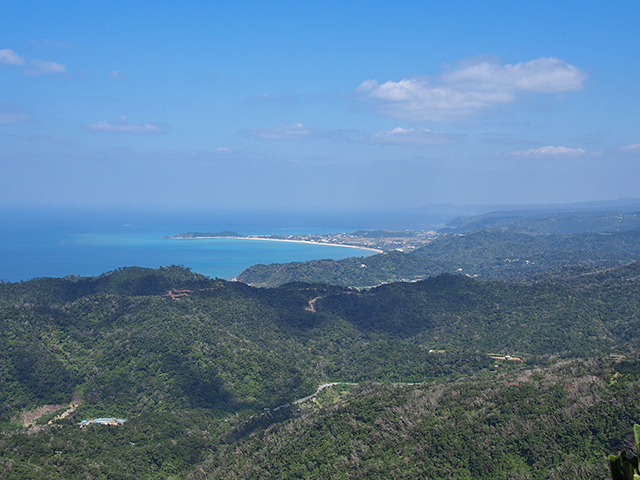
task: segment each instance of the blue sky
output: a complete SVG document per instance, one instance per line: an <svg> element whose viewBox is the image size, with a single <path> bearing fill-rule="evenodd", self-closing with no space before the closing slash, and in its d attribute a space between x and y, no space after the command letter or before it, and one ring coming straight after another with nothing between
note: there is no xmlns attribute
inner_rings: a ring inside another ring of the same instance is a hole
<svg viewBox="0 0 640 480"><path fill-rule="evenodd" d="M637 197L640 183L639 2L498 2L494 1L324 2L37 2L28 0L3 6L0 45L0 208L52 206L302 210L367 210L417 207L437 203L555 203Z"/></svg>

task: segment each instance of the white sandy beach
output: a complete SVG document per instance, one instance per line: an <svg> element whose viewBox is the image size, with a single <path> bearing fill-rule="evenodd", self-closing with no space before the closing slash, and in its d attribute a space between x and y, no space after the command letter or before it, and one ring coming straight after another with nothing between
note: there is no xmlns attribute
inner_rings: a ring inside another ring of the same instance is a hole
<svg viewBox="0 0 640 480"><path fill-rule="evenodd" d="M249 236L244 237L187 237L189 238L181 237L170 237L173 239L183 239L187 240L192 239L227 239L271 241L282 242L299 243L317 245L328 246L345 247L369 251L377 253L384 253L383 250L373 248L354 245L317 242L302 240L283 239Z"/></svg>

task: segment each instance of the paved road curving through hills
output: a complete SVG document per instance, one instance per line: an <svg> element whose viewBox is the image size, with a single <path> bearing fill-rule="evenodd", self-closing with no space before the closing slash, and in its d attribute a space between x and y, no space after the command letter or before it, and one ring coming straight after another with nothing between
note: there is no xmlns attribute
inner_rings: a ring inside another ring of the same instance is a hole
<svg viewBox="0 0 640 480"><path fill-rule="evenodd" d="M332 382L330 383L326 383L319 386L314 394L308 396L297 400L292 403L295 405L300 404L305 402L316 397L320 392L326 388L333 386L342 384L345 385L357 385L356 383L344 382Z"/></svg>

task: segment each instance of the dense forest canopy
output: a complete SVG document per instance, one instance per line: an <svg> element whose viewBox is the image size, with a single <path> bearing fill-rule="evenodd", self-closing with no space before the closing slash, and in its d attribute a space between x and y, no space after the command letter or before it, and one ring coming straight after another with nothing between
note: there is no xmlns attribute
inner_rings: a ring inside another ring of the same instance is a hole
<svg viewBox="0 0 640 480"><path fill-rule="evenodd" d="M600 211L586 210L571 210L561 209L557 211L529 211L531 210L492 212L480 215L465 217L458 217L448 222L439 232L445 233L455 232L460 233L469 232L477 229L502 228L526 228L544 234L564 234L587 233L620 232L640 229L640 205L632 202L623 209L618 208Z"/></svg>
<svg viewBox="0 0 640 480"><path fill-rule="evenodd" d="M619 448L638 400L637 385L640 309L640 262L613 268L567 268L527 282L487 281L447 274L412 283L401 282L363 290L319 284L292 283L271 289L252 288L242 283L210 279L180 267L122 269L97 277L46 278L0 285L0 365L3 442L2 475L8 478L135 478L142 472L162 478L181 478L190 473L197 478L260 478L268 470L279 478L306 478L388 476L392 470L443 478L503 478L509 470L521 472L522 478L543 478L549 467L560 473L581 465L586 477L602 470L604 454ZM514 442L525 442L524 437L505 434L521 422L534 432L534 421L576 424L561 437L533 436L525 439L532 453L513 454ZM107 416L128 419L121 427L77 427L80 420ZM407 426L396 425L393 412L413 402L432 405L406 417ZM457 396L483 399L473 417L448 401ZM459 429L424 444L428 430L441 431L451 422ZM313 394L320 384L337 382L317 397L295 406L294 401ZM496 446L496 455L474 464L484 444ZM406 439L393 450L385 444L388 435ZM586 434L589 439L576 455L575 442ZM291 445L293 431L306 440ZM556 409L568 412L569 417L552 417ZM501 401L511 397L512 414ZM426 411L439 412L432 421ZM96 457L92 468L84 460ZM136 446L147 456L135 455Z"/></svg>
<svg viewBox="0 0 640 480"><path fill-rule="evenodd" d="M346 286L366 287L390 282L419 280L445 273L460 273L483 279L522 279L568 265L581 265L586 267L623 265L640 259L640 230L597 233L544 234L528 229L506 227L483 230L477 230L463 234L450 233L438 236L427 244L408 253L397 251L365 257L353 257L340 260L322 260L284 264L258 265L250 267L239 275L238 280L254 285L272 287L295 281L327 283Z"/></svg>

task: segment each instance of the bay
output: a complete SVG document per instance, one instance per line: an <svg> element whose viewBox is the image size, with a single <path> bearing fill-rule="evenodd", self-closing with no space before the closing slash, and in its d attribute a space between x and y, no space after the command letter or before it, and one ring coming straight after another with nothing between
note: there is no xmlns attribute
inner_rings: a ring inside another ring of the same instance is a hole
<svg viewBox="0 0 640 480"><path fill-rule="evenodd" d="M190 231L211 231L232 230L244 234L291 234L332 233L351 230L344 228L345 218L340 219L340 225L332 226L329 218L304 225L304 217L283 217L276 215L247 215L211 213L159 212L66 211L50 209L46 211L0 211L0 280L13 282L39 277L63 277L67 275L94 276L122 267L137 266L154 268L170 265L182 265L207 276L228 279L238 275L247 267L257 264L281 263L328 258L334 259L368 255L367 251L345 247L231 238L209 239L166 239L162 237ZM353 229L360 228L355 218Z"/></svg>

